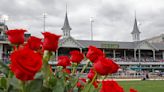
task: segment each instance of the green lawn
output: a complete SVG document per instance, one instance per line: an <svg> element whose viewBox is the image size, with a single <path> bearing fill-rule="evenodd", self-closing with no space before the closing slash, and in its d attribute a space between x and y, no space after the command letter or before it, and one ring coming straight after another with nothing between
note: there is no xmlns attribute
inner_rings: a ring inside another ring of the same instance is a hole
<svg viewBox="0 0 164 92"><path fill-rule="evenodd" d="M138 90L138 92L164 92L164 80L149 80L145 81L119 81L118 83L123 87L125 92L129 92L130 87L131 88L135 88L134 89Z"/></svg>

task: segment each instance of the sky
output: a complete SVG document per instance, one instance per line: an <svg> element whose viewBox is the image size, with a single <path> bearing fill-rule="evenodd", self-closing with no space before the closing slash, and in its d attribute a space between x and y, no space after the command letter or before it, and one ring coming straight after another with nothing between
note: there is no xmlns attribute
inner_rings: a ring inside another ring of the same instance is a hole
<svg viewBox="0 0 164 92"><path fill-rule="evenodd" d="M9 29L21 28L26 29L33 35L39 37L43 37L40 32L43 32L43 15L44 11L47 15L46 22L46 31L62 35L62 31L61 29L63 25L66 11L66 1L67 5L68 16L69 22L72 29L71 32L71 36L76 39L87 40L91 40L91 24L90 19L92 16L94 21L93 24L93 40L114 41L132 41L131 33L133 28L135 15L136 10L136 15L138 22L139 29L141 33L141 40L155 36L157 36L164 33L164 0L66 0L10 0L0 0L0 16L6 15L10 18L4 22L8 25ZM3 21L1 16L0 21Z"/></svg>

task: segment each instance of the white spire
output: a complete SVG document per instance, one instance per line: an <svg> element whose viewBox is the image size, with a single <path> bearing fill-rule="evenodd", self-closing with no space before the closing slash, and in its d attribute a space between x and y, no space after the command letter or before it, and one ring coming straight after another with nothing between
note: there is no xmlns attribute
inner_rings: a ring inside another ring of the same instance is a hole
<svg viewBox="0 0 164 92"><path fill-rule="evenodd" d="M70 37L70 32L71 28L69 24L67 13L67 2L66 4L66 13L63 27L61 28L63 31L63 36L64 38L69 37Z"/></svg>
<svg viewBox="0 0 164 92"><path fill-rule="evenodd" d="M135 19L133 29L131 33L133 38L133 41L139 41L140 39L140 32L137 24L136 13L135 11Z"/></svg>

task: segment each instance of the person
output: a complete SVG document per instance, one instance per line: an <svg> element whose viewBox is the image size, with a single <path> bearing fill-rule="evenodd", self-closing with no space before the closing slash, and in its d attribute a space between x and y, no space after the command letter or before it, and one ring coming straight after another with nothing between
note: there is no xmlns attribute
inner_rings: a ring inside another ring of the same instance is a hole
<svg viewBox="0 0 164 92"><path fill-rule="evenodd" d="M146 79L149 79L149 76L147 72L146 75Z"/></svg>
<svg viewBox="0 0 164 92"><path fill-rule="evenodd" d="M147 72L143 74L143 76L142 80L146 80L149 79L149 74Z"/></svg>

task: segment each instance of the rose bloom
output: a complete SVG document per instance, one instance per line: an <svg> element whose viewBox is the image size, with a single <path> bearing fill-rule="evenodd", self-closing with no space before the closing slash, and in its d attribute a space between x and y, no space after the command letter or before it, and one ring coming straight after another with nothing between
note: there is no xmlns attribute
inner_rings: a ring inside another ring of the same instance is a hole
<svg viewBox="0 0 164 92"><path fill-rule="evenodd" d="M71 56L70 60L75 63L79 63L83 60L84 56L83 55L80 51L75 50L70 52Z"/></svg>
<svg viewBox="0 0 164 92"><path fill-rule="evenodd" d="M101 92L124 92L123 88L122 87L118 85L118 83L112 80L111 81L109 80L107 81L102 81L102 87L100 91Z"/></svg>
<svg viewBox="0 0 164 92"><path fill-rule="evenodd" d="M56 50L58 47L58 41L61 36L54 34L53 34L49 32L44 32L42 33L44 37L44 39L43 46L44 50L52 51L56 51Z"/></svg>
<svg viewBox="0 0 164 92"><path fill-rule="evenodd" d="M129 92L138 92L138 91L132 88L130 88Z"/></svg>
<svg viewBox="0 0 164 92"><path fill-rule="evenodd" d="M60 56L59 55L58 60L57 66L64 66L62 67L67 68L65 67L70 65L70 60L68 56Z"/></svg>
<svg viewBox="0 0 164 92"><path fill-rule="evenodd" d="M64 73L71 74L71 71L68 69L65 68L62 70Z"/></svg>
<svg viewBox="0 0 164 92"><path fill-rule="evenodd" d="M89 46L88 49L87 55L86 56L90 61L94 63L98 58L100 56L105 56L103 52L99 49L94 46Z"/></svg>
<svg viewBox="0 0 164 92"><path fill-rule="evenodd" d="M93 79L95 75L95 71L92 69L91 68L87 76L91 81Z"/></svg>
<svg viewBox="0 0 164 92"><path fill-rule="evenodd" d="M12 29L14 30L9 30L5 33L8 35L8 40L9 40L11 44L17 44L17 45L25 43L24 42L24 32L26 32L26 30L22 29Z"/></svg>
<svg viewBox="0 0 164 92"><path fill-rule="evenodd" d="M11 62L10 66L11 70L17 78L23 81L32 80L33 80L36 73L41 69L42 63L42 57L38 54L36 53L32 50L28 48L19 48L19 49L11 53L11 54L10 58Z"/></svg>
<svg viewBox="0 0 164 92"><path fill-rule="evenodd" d="M114 62L116 61L111 60L112 62L111 70L108 72L111 74L116 73L120 67L119 65Z"/></svg>
<svg viewBox="0 0 164 92"><path fill-rule="evenodd" d="M28 39L27 44L27 45L30 49L35 50L39 50L40 49L42 44L41 39L34 36L32 36Z"/></svg>
<svg viewBox="0 0 164 92"><path fill-rule="evenodd" d="M95 88L99 88L98 87L99 82L95 80L92 84Z"/></svg>
<svg viewBox="0 0 164 92"><path fill-rule="evenodd" d="M114 66L118 65L114 63L113 60L103 57L99 57L98 60L96 60L93 66L96 72L100 74L101 75L108 75L110 73L115 73L118 69L119 68ZM115 70L115 68L116 68L116 69Z"/></svg>
<svg viewBox="0 0 164 92"><path fill-rule="evenodd" d="M86 79L84 78L79 78L79 79L76 85L77 85L78 88L83 88L85 83L86 83Z"/></svg>

